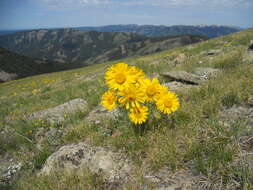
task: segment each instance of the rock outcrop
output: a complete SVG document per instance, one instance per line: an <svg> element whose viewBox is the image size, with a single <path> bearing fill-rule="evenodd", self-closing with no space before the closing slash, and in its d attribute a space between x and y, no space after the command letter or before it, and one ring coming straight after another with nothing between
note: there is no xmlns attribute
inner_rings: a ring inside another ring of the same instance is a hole
<svg viewBox="0 0 253 190"><path fill-rule="evenodd" d="M252 107L242 106L238 106L236 105L230 108L226 109L225 109L220 112L220 115L223 121L230 123L232 123L238 120L240 120L244 121L246 125L252 127L253 129L253 109Z"/></svg>
<svg viewBox="0 0 253 190"><path fill-rule="evenodd" d="M171 81L177 81L183 83L195 85L199 85L203 83L204 82L202 78L197 75L190 73L189 73L185 71L172 71L170 72L162 73L162 76L167 79Z"/></svg>
<svg viewBox="0 0 253 190"><path fill-rule="evenodd" d="M172 91L176 92L181 91L183 91L194 87L198 87L195 85L187 84L175 81L171 82L169 82L162 84L167 87L168 87L169 90Z"/></svg>
<svg viewBox="0 0 253 190"><path fill-rule="evenodd" d="M45 121L51 124L59 124L63 122L66 118L67 115L72 114L73 114L79 111L84 112L88 110L88 105L86 101L82 99L78 98L62 104L55 107L44 110L39 111L32 114L28 117L31 120L36 120Z"/></svg>
<svg viewBox="0 0 253 190"><path fill-rule="evenodd" d="M55 171L59 170L63 170L63 172L72 171L79 172L83 170L88 168L91 172L104 174L103 175L105 179L108 183L122 183L127 181L131 172L131 161L122 153L114 151L108 148L97 147L93 147L84 143L78 143L80 144L75 144L63 146L56 152L51 155L47 160L45 164L40 173L40 175L47 175Z"/></svg>
<svg viewBox="0 0 253 190"><path fill-rule="evenodd" d="M199 67L195 69L194 74L198 75L199 76L202 78L207 79L215 77L220 73L220 70L218 69L216 69L208 67Z"/></svg>
<svg viewBox="0 0 253 190"><path fill-rule="evenodd" d="M7 82L8 81L17 79L18 75L17 77L17 74L13 73L8 73L4 71L1 71L0 69L0 82Z"/></svg>

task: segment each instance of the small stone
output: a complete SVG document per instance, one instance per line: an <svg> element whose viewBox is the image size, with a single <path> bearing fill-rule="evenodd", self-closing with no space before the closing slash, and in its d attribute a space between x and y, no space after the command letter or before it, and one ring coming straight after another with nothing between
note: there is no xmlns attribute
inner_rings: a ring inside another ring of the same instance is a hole
<svg viewBox="0 0 253 190"><path fill-rule="evenodd" d="M207 52L207 55L212 56L212 55L216 55L222 52L220 51L222 50L218 49L216 50L211 50Z"/></svg>
<svg viewBox="0 0 253 190"><path fill-rule="evenodd" d="M7 176L11 176L11 170L8 170L7 175Z"/></svg>
<svg viewBox="0 0 253 190"><path fill-rule="evenodd" d="M101 121L97 120L95 122L96 126L97 125L101 123Z"/></svg>

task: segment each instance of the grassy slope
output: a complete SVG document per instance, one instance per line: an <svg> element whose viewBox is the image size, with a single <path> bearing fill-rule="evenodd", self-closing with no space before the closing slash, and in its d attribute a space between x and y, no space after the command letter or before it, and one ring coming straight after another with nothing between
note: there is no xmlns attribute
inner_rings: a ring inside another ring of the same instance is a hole
<svg viewBox="0 0 253 190"><path fill-rule="evenodd" d="M222 184L224 189L231 189L235 182L239 183L242 189L250 189L250 175L247 166L238 160L241 150L238 144L238 138L246 130L242 122L232 126L224 126L218 122L218 113L224 103L223 99L233 96L228 104L245 104L253 92L252 86L253 82L253 68L251 64L242 64L242 54L245 52L246 46L253 37L253 29L214 39L204 42L184 47L146 56L124 59L125 63L134 64L141 68L149 75L165 71L178 70L192 71L195 67L199 67L198 61L203 61L205 66L223 69L223 75L211 80L201 88L179 93L182 107L170 118L163 117L159 120L155 119L150 120L145 130L141 131L134 127L128 122L128 118L124 117L119 121L102 125L89 126L83 121L87 113L79 113L73 116L69 116L69 120L58 128L67 129L60 140L61 144L84 141L88 141L92 144L102 146L108 145L125 151L135 162L137 170L142 171L148 163L152 170L168 167L175 171L179 169L192 167L207 177L211 184ZM91 189L99 189L101 184L99 180L95 183L90 173L85 174L84 178L75 178L66 174L49 178L39 178L33 177L33 173L41 167L47 157L55 149L48 143L43 144L40 150L22 136L28 137L31 141L35 141L34 135L41 123L30 123L24 120L24 115L43 109L58 105L74 98L82 98L87 100L91 110L98 104L100 96L105 90L103 75L107 68L115 62L106 63L69 71L36 76L0 84L0 127L8 125L17 131L7 137L0 134L0 145L2 153L7 152L28 163L23 169L23 175L12 188L23 189L63 189L72 183L72 189L84 188ZM187 63L175 66L172 62L173 58L183 52L187 57ZM200 53L210 49L222 49L223 53L211 58ZM125 189L138 189L137 186L131 185ZM141 173L136 171L137 179L141 179ZM40 90L36 95L32 93L34 89ZM158 60L160 64L150 64ZM109 136L106 130L115 135Z"/></svg>

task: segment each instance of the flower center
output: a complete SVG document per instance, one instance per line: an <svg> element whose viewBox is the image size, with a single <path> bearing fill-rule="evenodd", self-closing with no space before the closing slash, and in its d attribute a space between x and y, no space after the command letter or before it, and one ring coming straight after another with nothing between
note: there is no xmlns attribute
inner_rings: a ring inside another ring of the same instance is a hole
<svg viewBox="0 0 253 190"><path fill-rule="evenodd" d="M111 97L109 98L108 99L108 104L111 105L114 103L114 99L115 98Z"/></svg>
<svg viewBox="0 0 253 190"><path fill-rule="evenodd" d="M141 115L140 110L138 108L134 108L134 115L135 113L136 117L140 117Z"/></svg>
<svg viewBox="0 0 253 190"><path fill-rule="evenodd" d="M126 80L126 76L123 74L121 73L119 73L115 75L115 79L118 84L123 84Z"/></svg>
<svg viewBox="0 0 253 190"><path fill-rule="evenodd" d="M172 103L169 99L165 99L164 102L165 107L167 108L171 108L172 107Z"/></svg>
<svg viewBox="0 0 253 190"><path fill-rule="evenodd" d="M146 93L148 97L153 97L156 93L156 91L154 87L153 86L149 86L148 88L147 86Z"/></svg>

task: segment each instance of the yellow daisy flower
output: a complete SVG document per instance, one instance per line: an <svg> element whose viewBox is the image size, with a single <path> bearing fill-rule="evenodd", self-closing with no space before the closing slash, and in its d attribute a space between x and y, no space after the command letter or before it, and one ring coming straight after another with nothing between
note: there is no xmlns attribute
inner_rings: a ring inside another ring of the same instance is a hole
<svg viewBox="0 0 253 190"><path fill-rule="evenodd" d="M160 97L169 92L168 88L166 86L160 85L159 86L158 91L156 96L155 99L156 100L160 99Z"/></svg>
<svg viewBox="0 0 253 190"><path fill-rule="evenodd" d="M157 109L166 114L170 114L176 111L179 107L179 99L178 99L176 94L172 92L169 92L165 93L161 96L159 98L156 102Z"/></svg>
<svg viewBox="0 0 253 190"><path fill-rule="evenodd" d="M102 101L101 102L104 107L109 110L111 110L115 108L116 106L117 97L115 95L113 91L108 91L104 93L102 97Z"/></svg>
<svg viewBox="0 0 253 190"><path fill-rule="evenodd" d="M135 81L140 80L145 78L145 76L144 72L140 69L134 66L131 66L130 69L130 74L134 79Z"/></svg>
<svg viewBox="0 0 253 190"><path fill-rule="evenodd" d="M148 102L150 102L154 101L156 96L160 93L161 89L161 84L160 86L159 82L157 78L155 78L151 80L149 79L145 79L140 83L143 85L143 89L144 91Z"/></svg>
<svg viewBox="0 0 253 190"><path fill-rule="evenodd" d="M127 86L120 91L119 91L118 95L122 97L119 98L119 101L122 106L125 105L127 110L128 108L129 110L130 106L139 106L139 103L144 103L146 99L142 88L138 88L140 87L136 85L130 85L128 86Z"/></svg>
<svg viewBox="0 0 253 190"><path fill-rule="evenodd" d="M119 63L115 65L114 65L110 68L108 70L105 75L105 79L107 84L111 89L118 90L122 89L122 88L128 84L134 83L135 82L135 78L131 73L130 67L127 64L123 63Z"/></svg>
<svg viewBox="0 0 253 190"><path fill-rule="evenodd" d="M144 106L140 106L138 107L134 107L130 109L130 112L129 117L132 122L136 124L140 124L144 123L147 119L148 115L148 107Z"/></svg>

